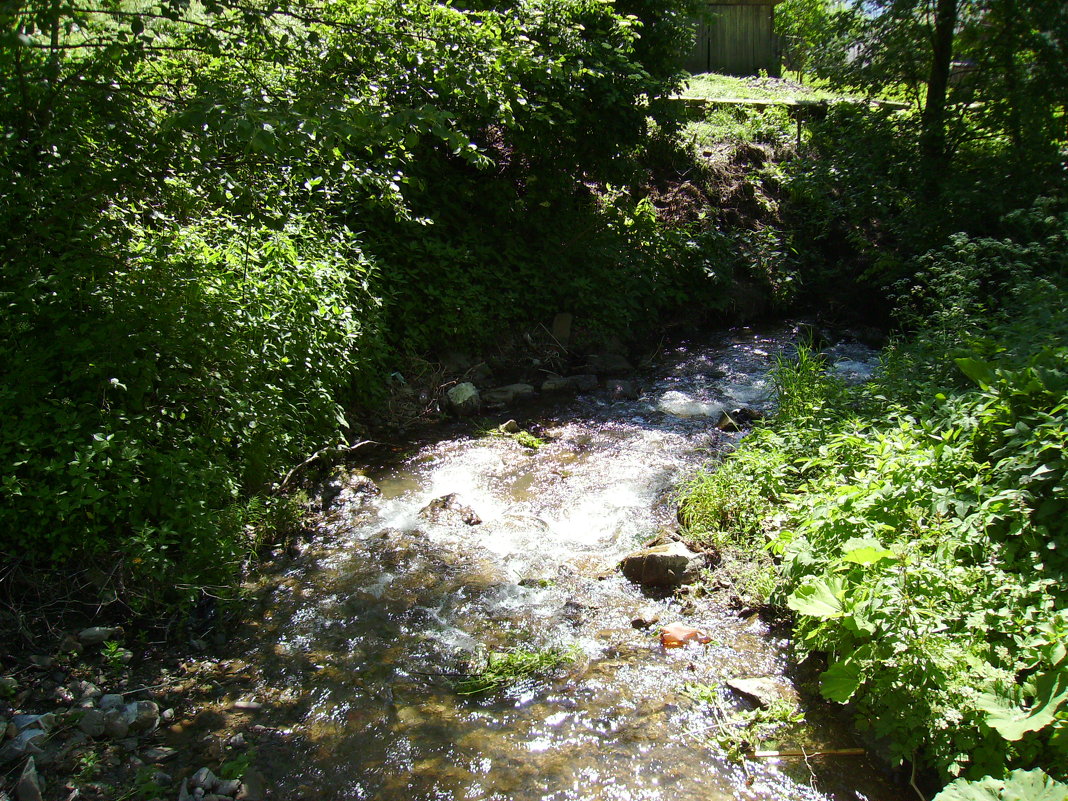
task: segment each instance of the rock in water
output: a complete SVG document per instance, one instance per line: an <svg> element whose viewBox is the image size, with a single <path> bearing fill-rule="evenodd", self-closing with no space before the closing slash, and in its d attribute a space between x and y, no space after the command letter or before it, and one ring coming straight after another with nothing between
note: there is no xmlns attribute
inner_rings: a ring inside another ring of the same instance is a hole
<svg viewBox="0 0 1068 801"><path fill-rule="evenodd" d="M463 416L474 414L479 410L482 402L478 389L471 382L464 382L453 387L447 391L446 396L450 408L457 414Z"/></svg>
<svg viewBox="0 0 1068 801"><path fill-rule="evenodd" d="M705 557L692 551L681 542L673 542L669 544L657 546L637 551L625 557L619 564L621 570L627 578L645 587L662 588L672 588L696 581L699 577L700 571L706 564Z"/></svg>
<svg viewBox="0 0 1068 801"><path fill-rule="evenodd" d="M419 517L430 522L447 524L458 521L471 526L481 524L482 520L472 508L460 502L458 495L454 493L449 494L433 500L420 510Z"/></svg>
<svg viewBox="0 0 1068 801"><path fill-rule="evenodd" d="M637 386L633 381L620 379L609 379L605 385L607 390L613 399L637 399L640 394Z"/></svg>
<svg viewBox="0 0 1068 801"><path fill-rule="evenodd" d="M767 708L777 701L784 701L796 706L799 702L799 698L795 689L787 683L772 677L754 677L752 678L739 678L728 680L725 684L739 694L762 708Z"/></svg>

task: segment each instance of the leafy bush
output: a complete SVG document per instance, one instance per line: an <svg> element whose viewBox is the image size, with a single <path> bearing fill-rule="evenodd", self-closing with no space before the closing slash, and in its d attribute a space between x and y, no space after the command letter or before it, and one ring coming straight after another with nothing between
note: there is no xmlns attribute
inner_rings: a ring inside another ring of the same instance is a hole
<svg viewBox="0 0 1068 801"><path fill-rule="evenodd" d="M352 238L327 234L306 220L293 219L285 231L273 231L217 215L163 232L138 225L133 211L112 210L110 221L124 236L113 257L120 268L92 275L38 275L10 288L0 343L10 379L0 391L0 408L8 421L0 438L5 497L0 523L10 536L1 547L31 558L63 560L73 554L106 554L121 545L130 571L143 577L161 577L178 566L181 581L218 581L247 548L242 500L265 490L282 468L323 441L342 438L346 421L338 401L352 393L354 375L373 366L376 356L375 305L366 288L371 269ZM41 282L57 287L51 296L41 294Z"/></svg>

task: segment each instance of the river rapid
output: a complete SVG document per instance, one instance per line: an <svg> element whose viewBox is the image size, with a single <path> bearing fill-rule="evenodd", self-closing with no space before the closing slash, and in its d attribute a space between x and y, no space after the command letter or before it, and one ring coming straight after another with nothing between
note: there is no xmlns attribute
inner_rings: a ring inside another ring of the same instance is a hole
<svg viewBox="0 0 1068 801"><path fill-rule="evenodd" d="M778 352L790 352L795 331L788 326L769 331L743 329L669 347L634 379L640 391L636 399L613 398L605 390L501 412L493 423L512 417L546 442L535 451L509 439L443 426L438 438L335 478L314 519L315 535L263 577L258 589L262 612L239 640L243 660L257 668L245 695L265 704L258 722L277 735L256 759L279 798L361 799L678 801L682 799L859 799L889 801L909 797L865 756L786 757L731 761L715 738L722 716L747 704L721 685L732 678L761 676L786 684L793 675L786 632L773 630L759 617L698 599L648 596L615 569L620 558L674 523L676 484L743 435L716 430L720 410L741 407L770 411L774 403L768 373ZM457 694L455 680L478 655L516 647L569 649L576 659L549 676L482 698ZM856 747L845 721L808 699L804 743L808 751ZM861 379L877 363L874 351L846 341L827 354L839 373ZM711 636L709 644L666 650L659 644L659 626L680 620ZM458 513L420 513L432 500L451 494L482 521L475 525ZM694 684L717 688L720 711L691 699Z"/></svg>

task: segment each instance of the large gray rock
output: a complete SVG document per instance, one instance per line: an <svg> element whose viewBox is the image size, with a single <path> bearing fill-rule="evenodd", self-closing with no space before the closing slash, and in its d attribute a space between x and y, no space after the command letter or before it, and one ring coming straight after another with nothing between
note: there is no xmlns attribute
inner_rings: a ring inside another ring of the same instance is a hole
<svg viewBox="0 0 1068 801"><path fill-rule="evenodd" d="M473 383L463 382L447 390L446 396L450 409L455 413L462 416L476 414L482 404L480 393Z"/></svg>
<svg viewBox="0 0 1068 801"><path fill-rule="evenodd" d="M620 562L620 569L627 578L645 587L662 588L672 588L696 581L700 575L700 570L706 566L706 557L692 551L682 543L674 542L669 544L642 549L627 556Z"/></svg>
<svg viewBox="0 0 1068 801"><path fill-rule="evenodd" d="M232 797L236 795L240 788L241 784L240 780L236 779L231 779L227 780L219 780L215 787L215 791L219 796Z"/></svg>
<svg viewBox="0 0 1068 801"><path fill-rule="evenodd" d="M17 760L28 754L41 754L41 746L47 740L47 732L42 728L34 726L21 730L0 749L0 765L4 765Z"/></svg>
<svg viewBox="0 0 1068 801"><path fill-rule="evenodd" d="M194 789L201 788L207 791L213 791L218 783L218 779L210 769L206 767L202 767L194 773L190 780L190 784Z"/></svg>
<svg viewBox="0 0 1068 801"><path fill-rule="evenodd" d="M116 709L125 706L122 694L110 693L102 696L99 702L99 708L102 710Z"/></svg>
<svg viewBox="0 0 1068 801"><path fill-rule="evenodd" d="M90 737L95 738L102 736L105 732L105 713L97 709L87 709L79 720L77 725L80 730Z"/></svg>
<svg viewBox="0 0 1068 801"><path fill-rule="evenodd" d="M79 641L84 645L91 645L100 644L108 640L114 639L121 633L122 629L117 627L91 627L81 630L78 634Z"/></svg>
<svg viewBox="0 0 1068 801"><path fill-rule="evenodd" d="M120 740L128 736L130 726L126 719L123 708L119 707L112 707L103 712L104 718L104 735L111 739Z"/></svg>
<svg viewBox="0 0 1068 801"><path fill-rule="evenodd" d="M124 717L129 726L129 733L134 734L141 734L148 733L156 729L159 724L159 709L157 704L151 701L139 701L127 704L124 708Z"/></svg>

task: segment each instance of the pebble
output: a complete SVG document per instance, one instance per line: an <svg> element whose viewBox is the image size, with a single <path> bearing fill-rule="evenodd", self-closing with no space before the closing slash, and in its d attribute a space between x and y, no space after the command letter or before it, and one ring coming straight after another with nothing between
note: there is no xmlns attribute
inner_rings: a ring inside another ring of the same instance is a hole
<svg viewBox="0 0 1068 801"><path fill-rule="evenodd" d="M52 667L54 660L52 657L45 655L33 655L29 657L30 663L40 668L45 669Z"/></svg>
<svg viewBox="0 0 1068 801"><path fill-rule="evenodd" d="M106 710L113 708L118 708L124 706L123 696L119 694L105 694L100 698L99 705L99 709Z"/></svg>
<svg viewBox="0 0 1068 801"><path fill-rule="evenodd" d="M17 691L19 687L19 682L13 677L9 676L0 677L0 697L4 697L14 695Z"/></svg>
<svg viewBox="0 0 1068 801"><path fill-rule="evenodd" d="M228 739L227 744L230 748L239 749L243 748L247 745L243 733L238 732Z"/></svg>
<svg viewBox="0 0 1068 801"><path fill-rule="evenodd" d="M102 736L105 732L105 713L97 709L88 709L81 717L77 725L80 730L90 737L94 738Z"/></svg>
<svg viewBox="0 0 1068 801"><path fill-rule="evenodd" d="M257 711L263 708L263 704L253 700L238 700L233 703L231 708L236 710L247 711Z"/></svg>
<svg viewBox="0 0 1068 801"><path fill-rule="evenodd" d="M155 763L161 763L169 760L173 758L177 755L177 751L173 748L162 746L150 748L143 752L143 756L147 761Z"/></svg>
<svg viewBox="0 0 1068 801"><path fill-rule="evenodd" d="M206 767L202 767L194 773L190 780L190 783L194 789L201 788L205 790L214 790L218 780L211 770Z"/></svg>

